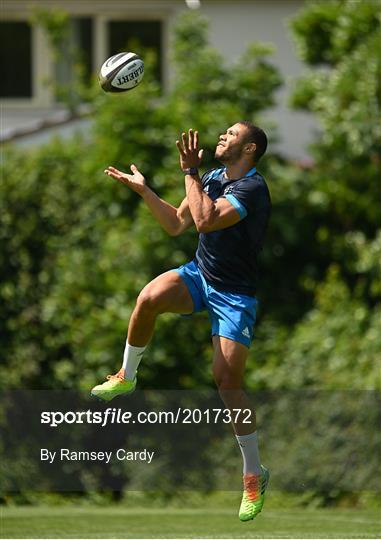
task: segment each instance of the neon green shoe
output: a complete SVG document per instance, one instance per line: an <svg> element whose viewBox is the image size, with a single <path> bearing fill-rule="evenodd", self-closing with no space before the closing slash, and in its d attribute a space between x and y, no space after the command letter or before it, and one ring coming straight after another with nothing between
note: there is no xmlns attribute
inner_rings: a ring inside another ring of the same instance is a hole
<svg viewBox="0 0 381 540"><path fill-rule="evenodd" d="M135 389L136 385L136 376L133 381L124 379L124 371L122 367L119 372L114 375L107 375L107 380L102 384L95 386L91 391L91 395L105 401L109 401L115 397L119 395L132 393Z"/></svg>
<svg viewBox="0 0 381 540"><path fill-rule="evenodd" d="M248 521L254 519L261 511L264 503L265 493L269 480L269 471L261 465L262 471L261 475L248 474L243 476L244 486L244 490L241 504L239 512L239 519L242 521Z"/></svg>

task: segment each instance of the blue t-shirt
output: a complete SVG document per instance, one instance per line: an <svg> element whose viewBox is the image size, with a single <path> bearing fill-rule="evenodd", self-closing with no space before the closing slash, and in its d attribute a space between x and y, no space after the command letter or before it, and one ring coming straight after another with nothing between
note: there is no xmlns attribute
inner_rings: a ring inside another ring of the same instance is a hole
<svg viewBox="0 0 381 540"><path fill-rule="evenodd" d="M208 233L200 233L198 248L195 256L198 265L207 282L217 289L252 296L256 293L258 277L258 266L257 259L262 246L271 210L271 200L267 185L263 177L258 173L255 167L249 171L245 177L235 180L230 180L224 177L225 168L214 169L205 173L202 178L202 187L213 201L223 196L236 208L242 218L239 222L229 227Z"/></svg>

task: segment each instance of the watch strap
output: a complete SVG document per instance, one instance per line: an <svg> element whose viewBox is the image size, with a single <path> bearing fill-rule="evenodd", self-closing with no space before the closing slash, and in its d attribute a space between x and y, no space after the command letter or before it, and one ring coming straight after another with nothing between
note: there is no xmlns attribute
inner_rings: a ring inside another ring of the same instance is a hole
<svg viewBox="0 0 381 540"><path fill-rule="evenodd" d="M192 167L184 169L183 168L183 172L188 175L194 175L198 174L198 168L196 167Z"/></svg>

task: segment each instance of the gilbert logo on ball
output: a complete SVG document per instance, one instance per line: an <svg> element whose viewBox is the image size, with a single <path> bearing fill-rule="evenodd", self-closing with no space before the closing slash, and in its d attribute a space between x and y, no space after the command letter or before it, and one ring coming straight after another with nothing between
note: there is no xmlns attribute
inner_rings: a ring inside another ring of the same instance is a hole
<svg viewBox="0 0 381 540"><path fill-rule="evenodd" d="M99 75L99 81L100 85L105 92L110 92L115 93L128 91L136 87L141 81L144 75L144 63L138 55L132 52L122 52L111 57L105 61L101 68Z"/></svg>

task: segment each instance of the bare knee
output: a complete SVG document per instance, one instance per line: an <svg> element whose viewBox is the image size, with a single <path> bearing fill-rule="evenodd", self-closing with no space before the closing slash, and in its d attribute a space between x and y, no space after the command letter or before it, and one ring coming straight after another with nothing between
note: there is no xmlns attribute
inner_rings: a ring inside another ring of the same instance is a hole
<svg viewBox="0 0 381 540"><path fill-rule="evenodd" d="M233 371L233 370L226 369L221 372L214 372L214 378L218 389L220 393L224 391L234 390L238 390L242 389L242 378L241 374Z"/></svg>
<svg viewBox="0 0 381 540"><path fill-rule="evenodd" d="M163 313L164 306L160 295L151 287L146 285L140 293L137 299L136 304L136 309L140 312L155 314Z"/></svg>
<svg viewBox="0 0 381 540"><path fill-rule="evenodd" d="M242 378L233 372L228 371L220 375L220 377L215 377L218 390L220 396L226 408L246 409L247 401L245 397L245 393L242 387L243 383Z"/></svg>

